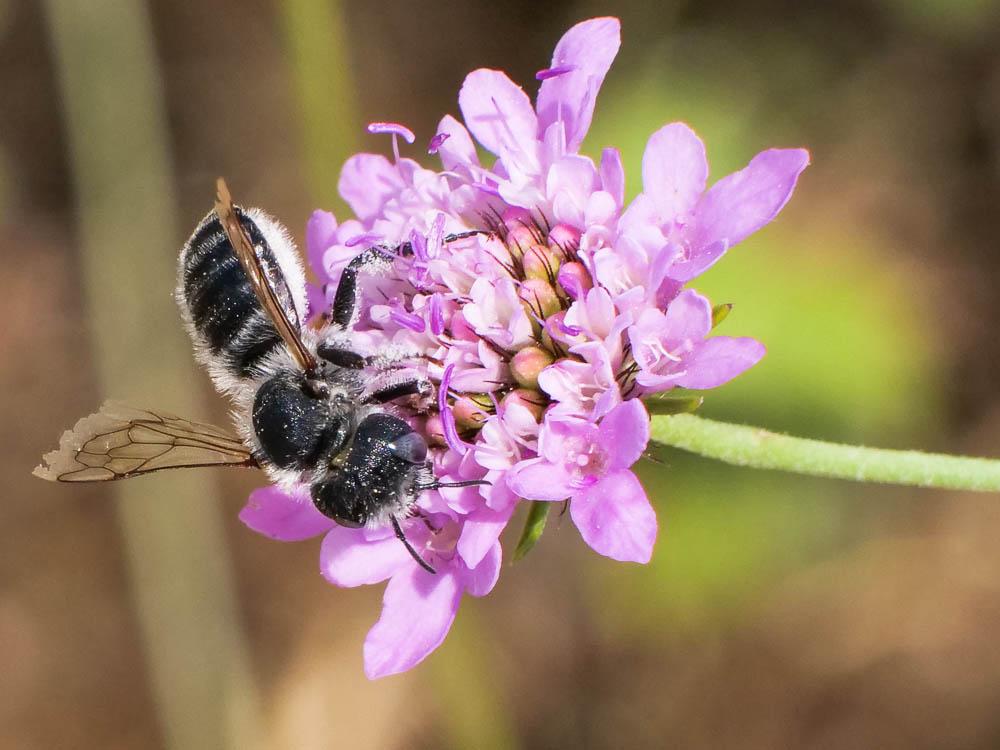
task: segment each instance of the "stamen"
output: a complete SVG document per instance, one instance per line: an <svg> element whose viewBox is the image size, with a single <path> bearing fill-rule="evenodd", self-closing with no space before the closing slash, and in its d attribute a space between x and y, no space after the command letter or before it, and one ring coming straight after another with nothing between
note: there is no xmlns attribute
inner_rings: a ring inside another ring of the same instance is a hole
<svg viewBox="0 0 1000 750"><path fill-rule="evenodd" d="M450 448L463 457L468 451L469 447L459 437L454 415L452 410L447 401L447 395L455 366L451 364L446 367L438 391L438 406L444 435L446 442Z"/></svg>
<svg viewBox="0 0 1000 750"><path fill-rule="evenodd" d="M432 155L437 154L443 144L452 135L449 133L441 132L432 137L428 145L427 150L428 154Z"/></svg>
<svg viewBox="0 0 1000 750"><path fill-rule="evenodd" d="M391 122L373 122L368 124L367 129L369 133L376 134L382 134L386 133L401 136L410 144L415 143L415 134L408 128L402 124Z"/></svg>
<svg viewBox="0 0 1000 750"><path fill-rule="evenodd" d="M431 331L434 335L439 336L444 332L445 326L442 297L439 293L431 294L429 305L429 318Z"/></svg>
<svg viewBox="0 0 1000 750"><path fill-rule="evenodd" d="M427 241L426 237L421 233L414 229L411 233L411 246L414 258L419 261L426 261L431 258L428 252Z"/></svg>
<svg viewBox="0 0 1000 750"><path fill-rule="evenodd" d="M577 66L573 64L563 64L561 65L555 65L549 68L538 71L535 76L537 80L541 81L564 75L577 69Z"/></svg>
<svg viewBox="0 0 1000 750"><path fill-rule="evenodd" d="M386 122L371 122L367 127L368 132L373 133L388 133L392 135L392 144L395 160L398 164L400 157L398 142L398 137L403 137L408 143L412 144L415 140L415 136L413 132L404 126L398 123Z"/></svg>
<svg viewBox="0 0 1000 750"><path fill-rule="evenodd" d="M574 337L583 334L583 329L579 327L567 324L560 318L555 321L556 325L561 332L569 336Z"/></svg>
<svg viewBox="0 0 1000 750"><path fill-rule="evenodd" d="M424 332L426 325L424 320L417 314L407 311L400 306L393 306L390 310L389 316L392 321L401 326L419 333Z"/></svg>

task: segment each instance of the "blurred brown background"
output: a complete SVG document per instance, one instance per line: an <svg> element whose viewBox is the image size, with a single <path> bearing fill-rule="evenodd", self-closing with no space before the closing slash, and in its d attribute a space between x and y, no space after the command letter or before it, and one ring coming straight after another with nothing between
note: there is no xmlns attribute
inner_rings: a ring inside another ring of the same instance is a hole
<svg viewBox="0 0 1000 750"><path fill-rule="evenodd" d="M170 299L177 248L210 205L214 177L224 173L240 199L269 208L302 239L305 220L317 205L344 212L334 193L340 164L353 150L384 150L387 142L363 133L369 120L405 121L425 144L441 114L454 111L462 76L477 66L504 68L531 93L560 33L584 17L613 12L623 20L623 49L602 93L587 150L620 145L635 193L644 138L666 121L685 119L705 137L716 178L767 146L808 146L814 159L781 220L738 249L698 284L716 300L737 303L725 333L755 335L769 345L765 363L706 404L706 414L822 438L997 456L1000 451L1000 251L1000 6L990 0L753 0L649 3L313 2L309 0L0 0L0 411L4 491L0 511L0 746L12 748L660 748L992 748L1000 745L1000 497L867 487L732 469L674 453L645 473L663 528L653 563L646 568L616 564L588 552L569 523L551 527L531 557L505 571L490 598L464 602L450 639L428 661L407 675L368 684L361 671L361 643L378 612L380 591L331 589L317 573L318 543L280 544L252 534L235 517L249 489L262 481L252 473L137 480L130 488L49 486L29 472L73 420L114 396L224 423L227 409L192 363Z"/></svg>

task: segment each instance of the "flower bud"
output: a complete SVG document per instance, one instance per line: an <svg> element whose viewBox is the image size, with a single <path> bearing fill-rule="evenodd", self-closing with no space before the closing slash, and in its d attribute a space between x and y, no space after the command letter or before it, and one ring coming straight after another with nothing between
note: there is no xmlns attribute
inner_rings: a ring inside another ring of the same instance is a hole
<svg viewBox="0 0 1000 750"><path fill-rule="evenodd" d="M522 224L518 224L509 230L506 240L508 249L512 257L521 258L526 250L537 242L537 238L530 228Z"/></svg>
<svg viewBox="0 0 1000 750"><path fill-rule="evenodd" d="M469 341L474 341L478 338L473 327L467 322L461 310L457 310L452 316L450 323L450 328L451 336L455 339Z"/></svg>
<svg viewBox="0 0 1000 750"><path fill-rule="evenodd" d="M484 398L487 406L492 410L492 404L487 396L460 396L454 403L453 411L458 429L462 431L475 431L480 429L489 415L482 402Z"/></svg>
<svg viewBox="0 0 1000 750"><path fill-rule="evenodd" d="M549 281L555 278L561 263L561 251L542 245L534 244L525 251L522 261L525 278L535 278Z"/></svg>
<svg viewBox="0 0 1000 750"><path fill-rule="evenodd" d="M440 416L434 414L427 418L424 429L424 433L430 447L447 447L447 442L445 438L443 425Z"/></svg>
<svg viewBox="0 0 1000 750"><path fill-rule="evenodd" d="M581 236L579 230L571 226L564 224L558 224L550 230L548 237L550 245L555 245L567 251L574 250L578 248Z"/></svg>
<svg viewBox="0 0 1000 750"><path fill-rule="evenodd" d="M543 319L559 311L561 307L555 291L549 283L541 279L528 279L520 285L518 292L520 299L529 307L529 314Z"/></svg>
<svg viewBox="0 0 1000 750"><path fill-rule="evenodd" d="M574 261L565 264L560 268L557 281L559 285L571 299L576 300L585 295L592 288L593 283L589 273L582 263Z"/></svg>
<svg viewBox="0 0 1000 750"><path fill-rule="evenodd" d="M533 221L531 213L528 209L521 207L509 206L503 210L501 219L508 228L512 230L520 226L528 227Z"/></svg>
<svg viewBox="0 0 1000 750"><path fill-rule="evenodd" d="M554 359L552 354L537 346L529 346L517 352L511 360L510 369L513 377L518 384L527 388L536 389L538 384L538 376L541 371L553 363Z"/></svg>
<svg viewBox="0 0 1000 750"><path fill-rule="evenodd" d="M536 390L532 390L525 388L518 388L508 393L502 401L502 406L518 405L528 410L537 421L541 421L547 404L547 399L543 394Z"/></svg>

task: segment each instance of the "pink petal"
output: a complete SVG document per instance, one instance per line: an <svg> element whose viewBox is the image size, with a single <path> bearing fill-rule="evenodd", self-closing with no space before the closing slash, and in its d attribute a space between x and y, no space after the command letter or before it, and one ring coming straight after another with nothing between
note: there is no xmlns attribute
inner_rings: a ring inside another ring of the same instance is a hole
<svg viewBox="0 0 1000 750"><path fill-rule="evenodd" d="M458 608L462 593L462 586L454 572L446 568L433 575L413 565L393 576L385 590L381 617L369 632L364 643L364 670L369 679L375 679L408 670L417 664L442 643L450 628Z"/></svg>
<svg viewBox="0 0 1000 750"><path fill-rule="evenodd" d="M494 587L499 577L502 558L502 550L499 541L495 541L486 552L478 565L474 568L460 572L459 574L466 592L473 596L480 597L489 593Z"/></svg>
<svg viewBox="0 0 1000 750"><path fill-rule="evenodd" d="M757 363L764 355L766 350L763 344L751 338L735 338L716 336L706 340L684 359L683 366L686 370L678 376L674 382L679 386L694 389L705 389L717 387L731 380Z"/></svg>
<svg viewBox="0 0 1000 750"><path fill-rule="evenodd" d="M667 270L667 275L675 281L684 282L691 280L705 271L714 264L725 254L729 247L728 243L724 239L703 246L691 247L689 251L689 257L672 263Z"/></svg>
<svg viewBox="0 0 1000 750"><path fill-rule="evenodd" d="M442 118L437 128L437 134L444 134L449 137L440 143L437 152L441 159L443 167L447 170L451 170L458 166L478 166L479 162L474 143L467 129L451 115L447 115Z"/></svg>
<svg viewBox="0 0 1000 750"><path fill-rule="evenodd" d="M599 169L603 189L612 195L619 210L624 205L625 185L625 173L620 153L617 148L608 147L603 149Z"/></svg>
<svg viewBox="0 0 1000 750"><path fill-rule="evenodd" d="M474 511L467 516L457 546L458 554L469 568L474 568L480 564L496 543L511 517L517 503L510 503L507 507L499 511L486 508Z"/></svg>
<svg viewBox="0 0 1000 750"><path fill-rule="evenodd" d="M307 319L310 323L319 315L323 313L330 305L329 301L326 297L325 285L319 285L307 282L306 286L307 298Z"/></svg>
<svg viewBox="0 0 1000 750"><path fill-rule="evenodd" d="M513 467L507 475L507 486L520 497L532 500L560 501L572 495L571 479L561 465L551 463L540 458L523 461Z"/></svg>
<svg viewBox="0 0 1000 750"><path fill-rule="evenodd" d="M315 210L307 221L306 236L307 256L311 267L316 273L321 275L324 281L329 279L323 262L323 258L328 248L336 243L336 231L338 226L335 216L330 212L319 210Z"/></svg>
<svg viewBox="0 0 1000 750"><path fill-rule="evenodd" d="M519 154L528 155L533 163L537 152L537 118L527 95L500 70L478 69L467 76L459 94L459 105L468 130L488 150L504 159L512 157L516 162Z"/></svg>
<svg viewBox="0 0 1000 750"><path fill-rule="evenodd" d="M768 223L776 216L790 198L798 177L809 163L809 153L803 149L771 149L758 154L747 167L720 180L704 195L695 212L695 227L691 243L693 247L705 246L718 241L725 241L730 248Z"/></svg>
<svg viewBox="0 0 1000 750"><path fill-rule="evenodd" d="M546 416L545 421L540 430L538 450L539 455L553 465L561 465L569 451L573 449L573 444L582 441L588 444L597 442L599 434L597 426L583 419L577 418L554 418L551 413Z"/></svg>
<svg viewBox="0 0 1000 750"><path fill-rule="evenodd" d="M239 514L239 518L247 527L261 534L280 541L300 541L321 534L334 526L334 522L319 512L313 504L307 488L302 488L292 493L288 493L275 486L269 486L252 491L246 504Z"/></svg>
<svg viewBox="0 0 1000 750"><path fill-rule="evenodd" d="M560 75L543 80L538 93L537 102L540 135L554 122L561 120L564 124L568 149L575 152L583 141L591 123L597 93L620 47L620 23L617 18L593 18L576 24L557 43L549 70L564 71Z"/></svg>
<svg viewBox="0 0 1000 750"><path fill-rule="evenodd" d="M385 156L377 154L361 153L351 156L344 165L339 180L338 188L341 195L361 221L366 223L378 215L386 201L403 187L403 182L397 170Z"/></svg>
<svg viewBox="0 0 1000 750"><path fill-rule="evenodd" d="M561 360L545 369L538 376L539 387L555 401L578 401L580 397L580 384L593 381L593 366L588 364L571 360Z"/></svg>
<svg viewBox="0 0 1000 750"><path fill-rule="evenodd" d="M417 567L401 542L393 536L373 540L366 538L365 529L351 529L338 526L331 530L323 540L320 553L320 567L322 575L330 582L340 587L352 587L380 582L408 567Z"/></svg>
<svg viewBox="0 0 1000 750"><path fill-rule="evenodd" d="M590 197L599 185L597 171L592 161L586 157L571 154L563 157L549 168L546 178L546 194L553 202L553 215L555 221L577 227L584 227L584 215Z"/></svg>
<svg viewBox="0 0 1000 750"><path fill-rule="evenodd" d="M571 517L587 544L600 554L616 560L646 563L650 560L657 533L657 522L655 513L646 496L644 489L631 471L623 470L606 476L596 484L573 496L570 506Z"/></svg>
<svg viewBox="0 0 1000 750"><path fill-rule="evenodd" d="M690 127L683 123L677 122L665 126L653 134L647 142L642 162L643 192L652 199L662 219L667 222L685 217L693 208L705 189L708 173L708 166L703 143Z"/></svg>
<svg viewBox="0 0 1000 750"><path fill-rule="evenodd" d="M680 293L675 299L671 301L664 315L663 322L665 337L669 342L679 342L687 340L700 341L711 331L712 307L709 299L688 288Z"/></svg>
<svg viewBox="0 0 1000 750"><path fill-rule="evenodd" d="M640 458L648 443L650 431L650 420L645 408L637 398L620 404L604 417L599 426L599 442L610 452L611 460L608 469L612 471L629 468Z"/></svg>

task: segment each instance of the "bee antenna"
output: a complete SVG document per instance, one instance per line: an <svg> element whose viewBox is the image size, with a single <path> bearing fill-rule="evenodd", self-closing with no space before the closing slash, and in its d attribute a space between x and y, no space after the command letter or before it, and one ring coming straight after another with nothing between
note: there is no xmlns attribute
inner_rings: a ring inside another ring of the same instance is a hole
<svg viewBox="0 0 1000 750"><path fill-rule="evenodd" d="M403 544L406 549L413 558L421 567L432 575L436 575L436 570L425 561L413 547L405 535L399 523L398 519L394 516L390 516L391 524L396 536Z"/></svg>
<svg viewBox="0 0 1000 750"><path fill-rule="evenodd" d="M456 482L436 482L418 486L418 490L432 490L442 488L457 488L481 485L491 486L492 482L485 480L465 480Z"/></svg>

